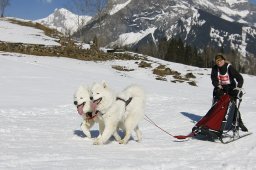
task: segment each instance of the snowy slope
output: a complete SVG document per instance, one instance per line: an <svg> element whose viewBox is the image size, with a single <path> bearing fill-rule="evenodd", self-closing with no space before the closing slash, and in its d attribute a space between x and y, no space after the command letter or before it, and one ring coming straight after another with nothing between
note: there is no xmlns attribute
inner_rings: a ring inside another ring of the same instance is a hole
<svg viewBox="0 0 256 170"><path fill-rule="evenodd" d="M57 40L51 37L45 35L43 31L38 29L26 26L22 26L20 25L14 24L4 19L0 19L0 41L4 42L17 43L35 44L54 45L61 45L55 41L57 41Z"/></svg>
<svg viewBox="0 0 256 170"><path fill-rule="evenodd" d="M225 145L196 140L178 142L144 120L140 125L143 135L143 140L141 144L132 140L126 145L120 145L114 141L102 146L91 145L93 141L85 138L80 129L81 119L72 103L73 93L80 84L90 84L96 81L106 80L117 92L133 82L144 87L147 93L146 114L164 129L174 134L187 134L198 119L206 113L211 103L211 88L209 76L209 70L199 69L171 63L165 63L177 70L192 70L197 76L198 87L194 87L184 84L165 82L155 80L149 70L137 69L133 72L121 73L111 69L111 65L118 63L130 67L134 67L134 61L118 61L98 63L75 60L64 58L53 58L4 53L0 53L0 90L1 96L0 101L1 105L0 110L0 141L1 145L0 164L0 169L101 169L194 169L207 169L211 167L215 169L256 169L255 154L255 136L252 135L230 144ZM255 124L256 116L255 112L256 106L256 93L253 88L256 78L245 74L245 87L247 94L244 98L241 108L242 115L245 123L250 130L255 132L256 128ZM98 132L98 127L94 126L92 132L94 137Z"/></svg>
<svg viewBox="0 0 256 170"><path fill-rule="evenodd" d="M193 140L179 142L144 120L139 124L143 134L143 139L140 144L131 139L127 145L121 145L111 139L108 144L101 146L92 145L93 141L84 137L80 128L81 118L78 114L73 103L73 93L80 84L90 85L95 82L105 79L116 92L133 83L141 85L147 93L146 114L164 129L173 134L188 134L197 120L207 112L211 104L212 87L210 82L209 69L204 69L168 62L148 57L153 67L163 64L184 74L191 72L196 76L195 80L198 86L191 86L186 83L174 83L170 82L171 77L167 77L168 81L156 81L151 68L139 68L135 61L113 61L103 62L83 61L59 57L41 57L12 53L0 52L0 162L0 169L23 169L68 169L123 170L140 170L159 169L163 170L176 169L249 169L255 169L256 141L254 134L230 144L224 145L205 141ZM256 80L256 76L243 75L245 80L244 88L246 92L241 107L242 118L249 130L255 133L256 129L255 123L256 119L256 92L254 87ZM129 72L120 72L111 68L112 65L122 65L136 70ZM98 134L98 127L94 126L92 130L93 137ZM0 38L4 36L0 31ZM18 33L17 38L21 38Z"/></svg>
<svg viewBox="0 0 256 170"><path fill-rule="evenodd" d="M110 15L112 15L116 13L122 9L128 4L132 1L130 0L125 1L127 2L122 3L118 3L115 5L113 7L109 12Z"/></svg>

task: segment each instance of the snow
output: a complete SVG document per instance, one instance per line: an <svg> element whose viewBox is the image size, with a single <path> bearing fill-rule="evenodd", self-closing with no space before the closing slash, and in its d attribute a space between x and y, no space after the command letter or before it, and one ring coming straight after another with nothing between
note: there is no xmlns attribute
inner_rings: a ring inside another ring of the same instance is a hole
<svg viewBox="0 0 256 170"><path fill-rule="evenodd" d="M218 6L218 10L219 9L224 13L230 16L236 16L237 15L241 17L242 18L244 18L251 12L248 10L239 11L232 9L226 7Z"/></svg>
<svg viewBox="0 0 256 170"><path fill-rule="evenodd" d="M147 94L146 110L145 114L161 127L174 135L187 135L198 119L205 115L211 105L212 86L210 80L210 69L198 68L147 57L153 68L163 63L173 70L180 71L184 76L187 72L191 72L196 76L195 80L198 86L191 86L186 83L174 83L170 82L171 77L166 77L168 81L158 81L152 73L152 68L139 68L135 60L123 61L118 60L102 62L84 61L59 57L35 56L14 53L0 52L0 163L0 169L16 170L35 169L77 169L100 170L144 170L153 169L157 170L182 169L256 169L256 140L254 134L226 145L193 139L187 141L179 142L159 129L144 120L139 124L143 137L141 144L131 139L127 145L121 145L112 139L106 145L92 146L93 140L85 138L79 126L82 120L73 104L73 94L80 84L90 85L94 82L106 80L115 91L119 91L131 84L135 83L143 87ZM244 88L246 92L240 108L243 120L248 129L254 133L256 129L256 116L255 112L256 106L255 76L243 75L245 81ZM120 65L136 69L129 72L120 72L112 69L111 65ZM11 33L9 37L15 36L18 40L27 37L18 30L17 34ZM98 134L98 127L94 126L91 131L94 137ZM0 39L5 36L1 30Z"/></svg>
<svg viewBox="0 0 256 170"><path fill-rule="evenodd" d="M212 2L203 0L198 0L194 2L202 6L208 7L212 9L216 9L216 7Z"/></svg>
<svg viewBox="0 0 256 170"><path fill-rule="evenodd" d="M221 14L221 17L219 18L221 18L228 21L233 22L235 22L233 21L235 20L230 17L224 14Z"/></svg>
<svg viewBox="0 0 256 170"><path fill-rule="evenodd" d="M133 44L137 42L149 34L153 34L156 29L156 27L151 27L153 28L149 28L145 30L138 32L132 32L126 33L119 35L119 37L116 41L111 43L111 47L112 46L115 44L121 45L122 46L129 45Z"/></svg>
<svg viewBox="0 0 256 170"><path fill-rule="evenodd" d="M96 63L63 58L30 56L10 53L0 53L0 90L1 96L0 100L1 106L0 111L1 139L0 169L124 169L204 169L208 167L225 169L242 168L240 169L256 168L255 155L255 137L252 135L230 144L225 145L202 141L194 140L178 142L144 120L140 124L143 135L143 143L138 143L132 140L126 145L120 145L113 141L103 146L92 146L92 140L86 139L82 134L80 127L81 119L72 103L73 93L80 84L90 84L96 81L106 80L117 92L130 84L135 83L144 87L147 93L146 115L152 119L163 128L174 134L187 134L195 123L196 118L203 116L211 105L211 88L209 76L209 70L200 69L172 63L161 62L170 65L172 69L183 71L192 70L197 77L198 88L184 83L180 84L155 80L150 70L137 68L134 72L117 72L110 67L117 64L135 68L134 61L113 61ZM241 108L242 115L245 123L251 131L255 131L256 92L253 88L256 78L252 76L244 75L246 93ZM94 135L98 133L98 127L96 126L91 130Z"/></svg>
<svg viewBox="0 0 256 170"><path fill-rule="evenodd" d="M217 30L213 28L211 28L210 33L210 38L211 36L213 41L214 40L215 41L219 44L217 45L221 47L222 42L223 44L224 39L221 35L220 37L220 33L219 30Z"/></svg>
<svg viewBox="0 0 256 170"><path fill-rule="evenodd" d="M0 33L1 31L0 41L6 42L17 43L36 44L41 44L53 46L60 45L60 44L56 42L57 40L48 36L45 35L43 31L38 29L26 26L17 25L9 22L4 19L0 19Z"/></svg>
<svg viewBox="0 0 256 170"><path fill-rule="evenodd" d="M246 3L247 2L248 4L248 0L226 0L226 4L227 3L231 6L238 3Z"/></svg>
<svg viewBox="0 0 256 170"><path fill-rule="evenodd" d="M131 0L127 0L125 3L117 4L109 11L110 16L111 15L113 15L122 9L126 6L131 2Z"/></svg>
<svg viewBox="0 0 256 170"><path fill-rule="evenodd" d="M248 10L238 10L231 8L234 7L236 5L238 5L244 3L248 3L248 0L228 0L216 2L217 4L220 3L220 5L215 5L212 1L198 0L194 2L196 3L200 6L204 6L207 8L213 9L218 11L223 14L221 14L221 18L226 20L229 21L234 21L234 17L238 16L242 18L246 18L250 13L250 11ZM237 22L244 23L247 21L240 20Z"/></svg>

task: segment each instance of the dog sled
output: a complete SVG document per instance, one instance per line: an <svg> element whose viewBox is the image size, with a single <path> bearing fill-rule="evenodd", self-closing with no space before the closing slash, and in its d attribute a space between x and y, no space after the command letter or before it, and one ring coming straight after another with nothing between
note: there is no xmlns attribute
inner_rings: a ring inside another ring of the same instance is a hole
<svg viewBox="0 0 256 170"><path fill-rule="evenodd" d="M239 109L242 98L242 92L237 99L232 99L230 95L225 94L217 101L213 104L211 108L204 117L200 119L192 129L191 133L185 136L173 136L177 139L184 140L182 139L193 138L218 142L225 144L229 143L251 134L245 126L242 121L241 116Z"/></svg>

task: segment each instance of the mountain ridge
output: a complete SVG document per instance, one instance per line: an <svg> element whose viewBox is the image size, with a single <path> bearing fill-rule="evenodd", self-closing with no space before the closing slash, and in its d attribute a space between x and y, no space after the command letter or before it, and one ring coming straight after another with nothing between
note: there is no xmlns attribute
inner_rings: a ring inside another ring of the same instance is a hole
<svg viewBox="0 0 256 170"><path fill-rule="evenodd" d="M217 1L209 0L202 4L202 2L198 0L187 0L181 1L172 0L159 2L155 0L148 1L142 0L137 1L129 0L125 6L113 15L109 15L108 11L100 18L94 17L91 22L84 26L82 30L84 37L86 41L92 40L96 35L101 37L101 44L107 46L118 46L125 40L122 40L124 34L133 33L131 32L138 33L144 31L150 28L156 28L157 36L155 33L151 33L157 41L163 37L172 38L183 37L183 42L190 44L198 44L198 42L191 41L193 38L186 39L192 36L196 32L201 32L199 27L205 24L213 28L218 27L217 33L225 32L226 35L214 33L217 37L212 37L211 34L214 30L207 28L209 32L202 31L199 35L204 35L193 39L204 39L201 44L207 44L212 43L219 47L218 39L222 39L222 46L228 49L228 50L235 47L243 56L256 55L256 52L250 47L252 43L256 43L256 5L252 5L246 0L235 1L225 0L219 0ZM137 41L137 42L129 44L131 47L136 45L141 42ZM101 28L103 31L99 30L100 20L103 20ZM249 36L249 41L245 38L242 36ZM214 24L211 23L211 19L215 19ZM140 38L142 39L147 36L147 34ZM77 32L73 36L78 37ZM184 30L180 30L182 26ZM197 47L202 48L202 45ZM237 31L238 26L240 30ZM236 24L235 28L232 27Z"/></svg>
<svg viewBox="0 0 256 170"><path fill-rule="evenodd" d="M64 8L59 8L61 9L56 8L53 13L46 17L42 19L36 20L35 21L51 28L53 28L64 34L72 34L78 30L78 28L80 28L85 25L86 25L86 23L90 21L92 17L90 16L80 16L75 14Z"/></svg>

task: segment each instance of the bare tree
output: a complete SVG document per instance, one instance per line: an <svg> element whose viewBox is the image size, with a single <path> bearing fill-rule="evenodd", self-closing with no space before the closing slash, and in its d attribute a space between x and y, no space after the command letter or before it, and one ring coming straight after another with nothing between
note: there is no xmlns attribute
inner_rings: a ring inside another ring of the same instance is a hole
<svg viewBox="0 0 256 170"><path fill-rule="evenodd" d="M4 15L5 8L9 5L10 5L9 0L0 0L0 14L2 18Z"/></svg>
<svg viewBox="0 0 256 170"><path fill-rule="evenodd" d="M111 4L115 4L116 3L115 0L73 0L72 3L72 4L75 9L77 14L79 14L78 19L77 17L78 28L77 32L78 31L80 39L81 40L83 39L82 30L81 28L84 26L84 22L81 16L82 15L86 15L89 13L94 13L95 15L95 17L94 17L98 22L97 21L98 30L96 36L98 40L99 45L100 43L100 37L105 34L103 33L102 32L102 22L104 15L105 17L105 12L109 6L109 3L112 2Z"/></svg>
<svg viewBox="0 0 256 170"><path fill-rule="evenodd" d="M79 34L79 36L81 44L82 46L83 39L82 32L82 28L85 24L85 18L81 17L87 15L88 15L89 11L90 13L91 4L93 0L73 0L72 2L74 7L77 14L77 31Z"/></svg>
<svg viewBox="0 0 256 170"><path fill-rule="evenodd" d="M101 36L105 35L104 34L102 31L102 21L105 13L105 9L107 9L109 1L110 0L94 0L94 3L93 3L96 10L96 16L98 19L98 25L99 31L99 35L97 35L98 39L98 43L100 47L101 44Z"/></svg>

